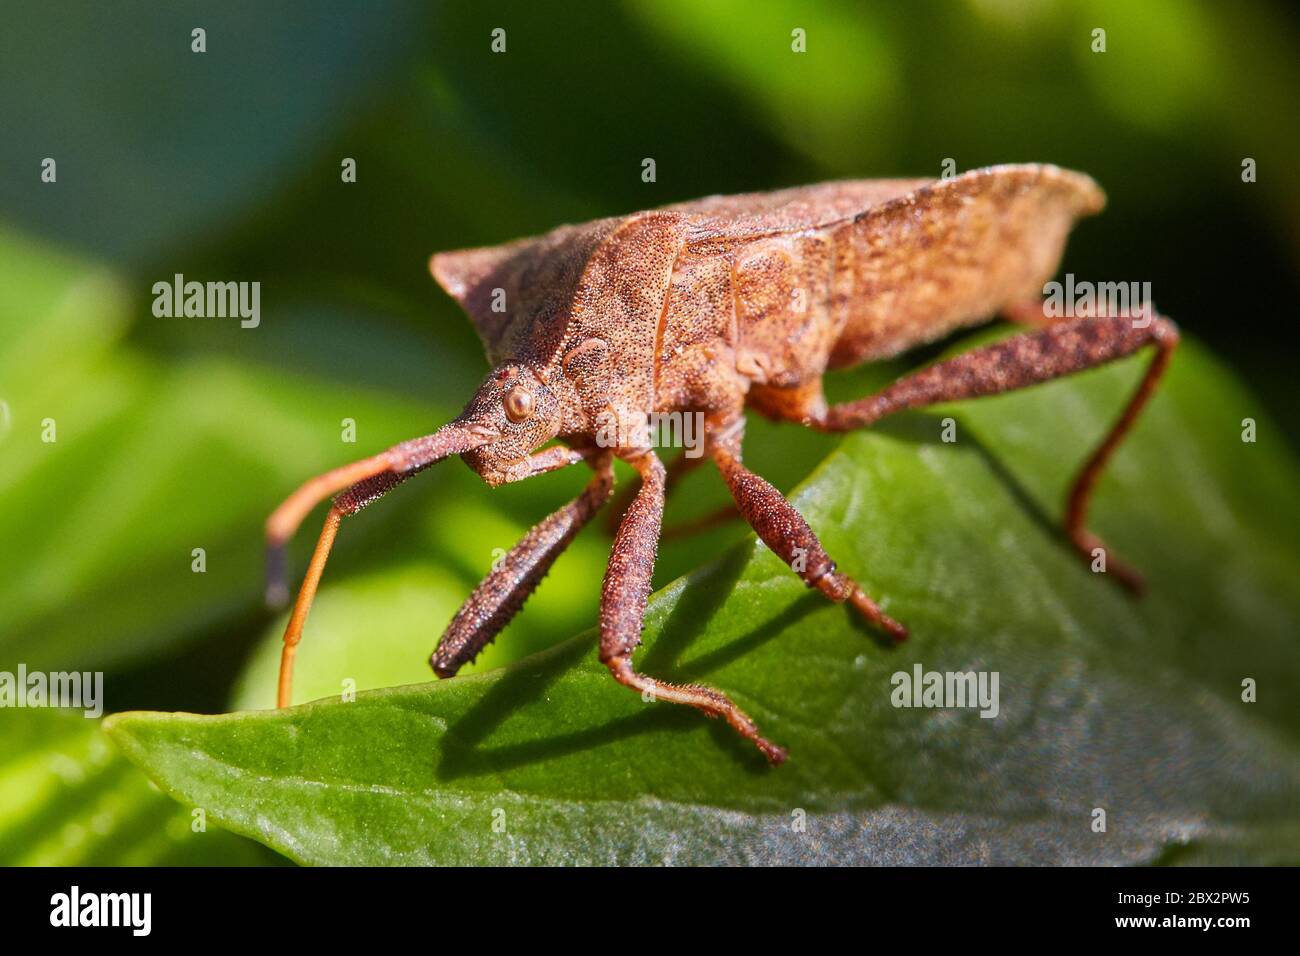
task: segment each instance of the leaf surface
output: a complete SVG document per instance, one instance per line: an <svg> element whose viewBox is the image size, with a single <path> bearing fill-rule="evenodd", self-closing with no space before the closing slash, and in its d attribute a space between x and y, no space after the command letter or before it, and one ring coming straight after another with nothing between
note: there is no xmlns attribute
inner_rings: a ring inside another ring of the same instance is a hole
<svg viewBox="0 0 1300 956"><path fill-rule="evenodd" d="M1053 517L1069 476L1140 376L1139 359L1023 393L902 417L846 439L792 497L833 556L913 632L897 649L883 648L849 611L808 591L765 546L749 541L652 597L638 665L648 674L726 689L792 757L776 770L726 727L673 705L648 703L615 684L596 661L593 632L507 667L454 680L364 692L353 703L332 697L291 709L214 716L136 713L110 719L113 738L167 791L300 861L313 863L874 862L1104 863L1298 861L1297 654L1296 465L1246 391L1190 343L1181 350L1167 384L1117 458L1094 503L1095 527L1109 544L1148 573L1151 594L1137 603L1075 558L1056 533ZM985 718L976 709L895 707L915 669L998 674L998 714ZM352 625L355 642L393 623L375 614ZM1242 443L1240 420L1259 416L1260 442ZM957 442L941 442L942 419L957 422ZM1256 682L1257 701L1242 700L1245 680Z"/></svg>
<svg viewBox="0 0 1300 956"><path fill-rule="evenodd" d="M115 750L102 732L100 721L64 711L23 709L4 713L4 738L0 748L0 858L8 865L67 866L103 866L250 865L276 861L276 857L254 843L228 833L163 796Z"/></svg>

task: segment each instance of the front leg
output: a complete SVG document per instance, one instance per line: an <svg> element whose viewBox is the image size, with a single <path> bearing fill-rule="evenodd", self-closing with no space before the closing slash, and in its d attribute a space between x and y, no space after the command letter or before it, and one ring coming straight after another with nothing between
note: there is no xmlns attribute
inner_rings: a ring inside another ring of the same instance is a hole
<svg viewBox="0 0 1300 956"><path fill-rule="evenodd" d="M574 449L562 444L558 444L528 456L507 467L499 474L495 474L485 479L494 487L501 484L516 482L578 463L585 460L592 460L593 452L587 449Z"/></svg>
<svg viewBox="0 0 1300 956"><path fill-rule="evenodd" d="M444 633L431 659L433 670L441 678L452 677L501 632L529 598L558 557L609 498L614 482L612 459L607 452L590 461L595 474L581 495L534 526L484 579L461 607ZM584 454L556 446L525 460L533 464L519 468L520 478L561 467L573 455L580 461Z"/></svg>
<svg viewBox="0 0 1300 956"><path fill-rule="evenodd" d="M684 449L670 460L665 469L665 498L672 493L675 486L685 477L706 461L707 457L703 453L696 457L689 457ZM623 515L630 505L639 487L639 482L635 481L621 488L608 515L607 532L612 535L617 531Z"/></svg>
<svg viewBox="0 0 1300 956"><path fill-rule="evenodd" d="M601 640L600 659L620 683L652 698L696 707L710 717L722 717L741 735L754 742L771 763L778 764L785 760L786 752L760 735L753 721L721 692L697 685L678 686L636 673L631 657L640 640L661 529L666 480L664 466L648 448L628 458L641 476L641 485L616 534L602 590L600 617Z"/></svg>

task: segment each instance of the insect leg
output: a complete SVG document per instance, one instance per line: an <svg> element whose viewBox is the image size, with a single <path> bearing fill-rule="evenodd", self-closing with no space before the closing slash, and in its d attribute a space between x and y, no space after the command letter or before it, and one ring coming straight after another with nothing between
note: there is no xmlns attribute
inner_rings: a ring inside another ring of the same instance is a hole
<svg viewBox="0 0 1300 956"><path fill-rule="evenodd" d="M661 540L677 540L730 523L741 516L739 511L733 503L724 506L695 518L682 520L663 529Z"/></svg>
<svg viewBox="0 0 1300 956"><path fill-rule="evenodd" d="M688 457L684 448L680 453L670 460L665 470L665 497L669 494L680 480L706 460L703 455ZM623 488L616 496L609 514L606 528L611 535L616 532L622 517L630 505L640 484L634 481Z"/></svg>
<svg viewBox="0 0 1300 956"><path fill-rule="evenodd" d="M743 466L740 460L739 436L732 441L714 448L713 457L741 513L768 547L791 567L809 587L815 587L836 603L847 601L870 622L885 631L896 641L905 640L907 629L888 616L851 578L839 572L805 519L773 485Z"/></svg>
<svg viewBox="0 0 1300 956"><path fill-rule="evenodd" d="M1062 319L1045 315L1043 301L1039 298L1032 298L1011 303L1000 311L1001 317L1007 321L1034 329L1044 328L1064 320Z"/></svg>
<svg viewBox="0 0 1300 956"><path fill-rule="evenodd" d="M641 485L617 532L602 589L600 620L601 639L600 659L620 683L654 699L693 706L711 717L723 717L736 731L754 743L772 764L784 761L787 752L761 736L752 720L721 692L697 685L675 685L636 673L630 658L640 642L643 619L652 576L662 519L666 479L664 468L652 451L646 450L631 461L641 475Z"/></svg>
<svg viewBox="0 0 1300 956"><path fill-rule="evenodd" d="M459 610L442 636L430 662L439 677L451 677L494 639L526 602L560 554L609 498L614 482L612 459L607 454L592 463L595 474L582 494L532 528L482 581Z"/></svg>
<svg viewBox="0 0 1300 956"><path fill-rule="evenodd" d="M867 426L894 412L944 402L993 395L1054 379L1122 358L1149 344L1158 349L1142 380L1112 428L1078 473L1068 496L1064 524L1066 534L1077 551L1088 561L1103 543L1085 527L1092 490L1105 465L1153 393L1180 338L1173 321L1152 314L1090 317L1057 323L1036 332L1022 334L960 355L904 378L876 394L860 400L830 407L811 424L824 431L843 431ZM1143 589L1142 575L1113 557L1109 562L1110 572L1125 586L1137 594Z"/></svg>

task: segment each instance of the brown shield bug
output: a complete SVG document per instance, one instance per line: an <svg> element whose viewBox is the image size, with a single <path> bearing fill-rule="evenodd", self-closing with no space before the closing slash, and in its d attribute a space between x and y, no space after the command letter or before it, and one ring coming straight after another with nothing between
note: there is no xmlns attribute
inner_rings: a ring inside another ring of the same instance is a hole
<svg viewBox="0 0 1300 956"><path fill-rule="evenodd" d="M970 172L947 180L845 181L759 194L715 197L575 226L504 245L434 255L431 273L465 308L485 343L492 369L461 415L441 429L309 480L267 520L271 594L284 595L282 548L307 514L327 496L334 499L284 635L278 704L290 704L293 657L339 523L436 461L457 454L492 486L583 462L595 473L582 494L535 526L484 579L452 620L431 660L438 676L452 676L498 634L532 593L560 553L611 496L615 455L635 468L641 481L619 522L600 596L600 658L618 682L663 701L686 704L725 720L776 764L786 757L724 693L700 686L675 686L637 672L633 665L657 551L665 494L672 475L693 462L682 458L665 470L639 423L671 411L698 414L704 424L704 454L718 466L739 511L766 544L807 583L835 602L848 602L872 624L899 641L907 632L827 556L810 526L773 486L742 465L744 410L830 432L863 428L899 410L1005 392L1087 369L1154 345L1154 360L1112 429L1081 469L1068 497L1063 531L1078 552L1090 561L1101 544L1085 527L1090 493L1106 462L1150 396L1179 341L1174 323L1147 311L1044 322L1038 296L1057 267L1073 221L1102 209L1105 196L1088 176L1045 165L1005 165ZM821 385L825 371L883 359L1001 314L1024 320L1036 315L1038 328L934 364L858 401L828 406ZM1110 573L1136 593L1143 584L1138 573L1111 557Z"/></svg>

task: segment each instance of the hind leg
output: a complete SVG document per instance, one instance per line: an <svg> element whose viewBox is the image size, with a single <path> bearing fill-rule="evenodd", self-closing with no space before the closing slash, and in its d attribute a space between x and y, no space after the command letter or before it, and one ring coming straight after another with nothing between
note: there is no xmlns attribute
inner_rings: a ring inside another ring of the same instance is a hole
<svg viewBox="0 0 1300 956"><path fill-rule="evenodd" d="M906 377L872 396L828 408L819 393L805 404L799 419L821 430L835 432L866 427L895 412L941 403L998 394L1055 379L1120 359L1150 344L1158 350L1144 377L1107 435L1079 471L1067 498L1064 531L1078 553L1089 563L1104 545L1085 525L1094 486L1112 455L1152 395L1167 366L1178 341L1177 327L1170 320L1150 314L1083 318L1057 322L1035 332L1026 333L961 354ZM1108 556L1108 570L1123 586L1138 594L1144 587L1141 575L1126 564Z"/></svg>

